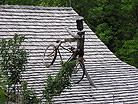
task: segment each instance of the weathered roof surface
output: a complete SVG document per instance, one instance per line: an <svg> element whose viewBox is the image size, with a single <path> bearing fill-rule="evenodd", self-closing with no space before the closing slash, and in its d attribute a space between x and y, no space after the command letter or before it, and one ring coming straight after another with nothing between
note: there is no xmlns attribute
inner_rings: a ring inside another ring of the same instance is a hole
<svg viewBox="0 0 138 104"><path fill-rule="evenodd" d="M0 6L0 38L11 38L15 33L20 34L24 34L27 38L24 43L24 47L29 53L29 60L27 66L27 71L23 74L24 78L28 81L29 87L35 90L39 97L41 95L42 91L41 91L44 87L44 81L47 74L52 72L57 73L60 67L59 62L59 57L51 68L47 68L43 65L43 61L42 59L44 51L47 45L51 44L55 44L55 40L60 39L71 37L64 27L69 27L72 32L77 32L75 17L79 15L71 8L55 7L45 7L23 6L11 6L5 5L7 6ZM86 63L85 61L86 68L97 88L91 88L87 79L85 77L79 84L73 85L71 90L66 89L60 96L54 98L55 104L114 104L138 104L138 70L134 67L127 64L121 61L113 55L113 54L98 38L89 28L85 23L84 30L86 31L85 48L85 55ZM64 59L68 58L70 54L64 51ZM75 46L77 44L73 43L71 44Z"/></svg>

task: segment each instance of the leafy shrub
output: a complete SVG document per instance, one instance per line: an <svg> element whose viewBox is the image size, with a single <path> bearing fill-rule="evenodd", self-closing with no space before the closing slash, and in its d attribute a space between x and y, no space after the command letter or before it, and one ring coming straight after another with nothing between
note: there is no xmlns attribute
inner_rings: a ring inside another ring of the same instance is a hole
<svg viewBox="0 0 138 104"><path fill-rule="evenodd" d="M73 62L69 62L61 63L62 66L58 74L54 77L53 77L50 75L49 74L46 80L45 90L42 92L44 92L44 96L49 104L50 102L51 104L51 101L54 95L55 96L59 96L61 93L65 88L69 88L71 85L70 81L71 75L73 71L76 64L76 61L71 61Z"/></svg>
<svg viewBox="0 0 138 104"><path fill-rule="evenodd" d="M16 93L18 93L16 92L20 90L17 88L19 87L15 86L21 84L21 74L24 70L25 72L25 65L27 62L27 52L21 47L21 43L24 41L25 37L20 35L15 34L14 37L8 40L4 39L0 40L0 72L2 72L2 75L0 76L4 76L7 80L7 94L8 100L15 101L16 101L17 97L18 97Z"/></svg>

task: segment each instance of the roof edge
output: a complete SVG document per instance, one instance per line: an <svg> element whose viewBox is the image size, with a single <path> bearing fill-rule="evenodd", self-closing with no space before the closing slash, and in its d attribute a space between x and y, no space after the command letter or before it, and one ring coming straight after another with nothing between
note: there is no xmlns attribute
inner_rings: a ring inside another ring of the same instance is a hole
<svg viewBox="0 0 138 104"><path fill-rule="evenodd" d="M0 5L0 8L7 9L24 9L37 10L35 9L40 10L59 10L57 9L62 10L71 10L74 8L70 7L50 7L36 6L30 6L16 5Z"/></svg>

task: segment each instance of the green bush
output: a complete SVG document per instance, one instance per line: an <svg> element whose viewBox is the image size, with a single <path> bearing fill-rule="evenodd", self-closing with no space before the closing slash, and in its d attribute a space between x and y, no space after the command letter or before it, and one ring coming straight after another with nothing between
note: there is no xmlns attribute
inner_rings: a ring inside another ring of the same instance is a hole
<svg viewBox="0 0 138 104"><path fill-rule="evenodd" d="M7 80L6 79L7 83L7 89L6 93L7 91L8 102L9 100L13 101L17 101L15 100L19 97L16 94L19 89L17 86L17 85L21 84L21 73L25 71L25 65L27 62L27 52L22 48L21 43L24 41L25 37L20 35L15 34L13 38L7 40L5 39L0 40L0 72L2 72L2 77L4 76ZM3 81L2 79L1 81Z"/></svg>
<svg viewBox="0 0 138 104"><path fill-rule="evenodd" d="M45 99L46 99L48 103L49 103L53 102L51 101L54 96L59 96L64 89L66 88L70 88L71 84L70 81L71 75L73 71L76 64L76 61L71 61L73 62L66 62L61 64L62 66L60 70L56 76L54 77L53 77L50 75L49 74L46 80L45 90L43 91Z"/></svg>

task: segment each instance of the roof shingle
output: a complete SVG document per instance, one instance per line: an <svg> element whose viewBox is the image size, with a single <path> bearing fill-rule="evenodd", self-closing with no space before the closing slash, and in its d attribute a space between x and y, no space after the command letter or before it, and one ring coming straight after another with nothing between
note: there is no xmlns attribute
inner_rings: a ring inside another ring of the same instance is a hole
<svg viewBox="0 0 138 104"><path fill-rule="evenodd" d="M72 8L68 7L46 7L24 6L15 6L5 5L0 7L0 38L12 38L14 34L24 34L26 37L25 41L23 44L24 48L29 52L29 58L26 71L23 76L28 82L30 88L34 89L39 96L43 95L42 94L42 90L44 87L44 82L45 78L48 73L57 73L60 67L59 63L59 59L57 56L57 60L51 68L47 68L43 65L43 61L42 59L44 51L47 45L51 44L55 44L55 40L60 39L69 38L71 37L64 27L69 27L72 32L77 32L75 19L78 15ZM78 84L73 85L71 90L67 89L59 96L58 96L53 99L55 104L69 104L73 103L78 104L138 104L138 70L134 67L127 64L118 59L98 38L89 28L84 22L84 30L86 31L85 48L85 56L84 56L86 60L85 65L87 70L95 84L97 88L91 88L88 81L86 77ZM64 52L64 58L65 60L69 57L70 53ZM77 43L71 43L74 47Z"/></svg>

